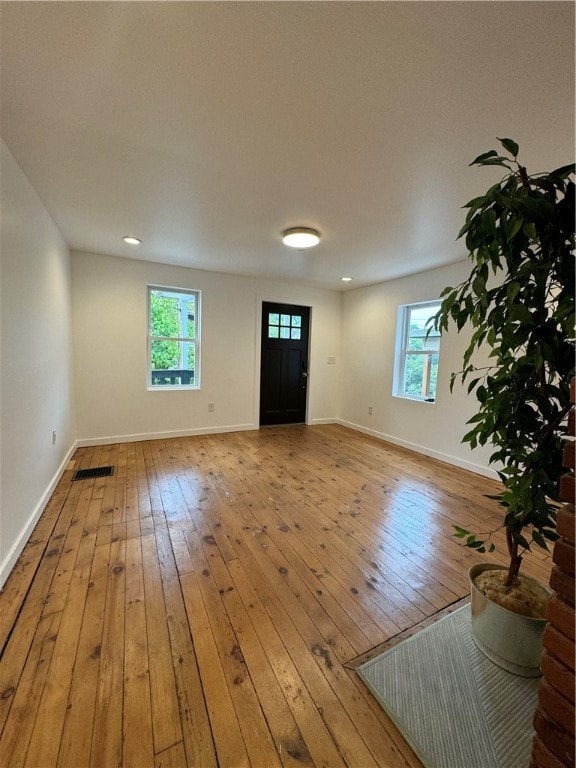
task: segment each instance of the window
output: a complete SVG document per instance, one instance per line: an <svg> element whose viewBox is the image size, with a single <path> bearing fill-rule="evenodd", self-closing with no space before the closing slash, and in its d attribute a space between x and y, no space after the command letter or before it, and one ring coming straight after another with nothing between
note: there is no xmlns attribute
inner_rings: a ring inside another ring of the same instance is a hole
<svg viewBox="0 0 576 768"><path fill-rule="evenodd" d="M440 310L440 301L399 306L397 330L393 395L429 402L435 402L440 343L440 334L433 329L427 334L430 328L429 321Z"/></svg>
<svg viewBox="0 0 576 768"><path fill-rule="evenodd" d="M295 315L272 313L268 313L268 338L293 339L301 339L302 325L302 319L301 315Z"/></svg>
<svg viewBox="0 0 576 768"><path fill-rule="evenodd" d="M200 293L196 291L188 291L172 288L148 287L148 385L150 389L199 388L199 336L200 314Z"/></svg>

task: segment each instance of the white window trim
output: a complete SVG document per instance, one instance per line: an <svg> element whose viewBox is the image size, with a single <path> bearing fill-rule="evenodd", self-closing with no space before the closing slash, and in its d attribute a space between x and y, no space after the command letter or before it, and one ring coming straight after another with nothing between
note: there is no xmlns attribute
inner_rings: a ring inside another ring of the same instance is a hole
<svg viewBox="0 0 576 768"><path fill-rule="evenodd" d="M201 389L201 305L202 298L200 290L170 286L147 285L147 351L146 374L146 389L151 392L180 391L195 391ZM151 299L152 291L163 291L196 296L195 338L157 337L151 335ZM194 355L195 365L195 383L186 385L152 385L151 376L152 340L180 341L193 343L195 347Z"/></svg>
<svg viewBox="0 0 576 768"><path fill-rule="evenodd" d="M406 342L408 338L410 311L418 308L436 305L440 307L440 299L399 305L397 315L393 381L393 388L392 395L399 398L434 405L437 400L437 392L434 398L423 395L419 396L405 393L403 387L404 375L407 357L415 355L424 355L430 360L430 352L423 350L408 351Z"/></svg>

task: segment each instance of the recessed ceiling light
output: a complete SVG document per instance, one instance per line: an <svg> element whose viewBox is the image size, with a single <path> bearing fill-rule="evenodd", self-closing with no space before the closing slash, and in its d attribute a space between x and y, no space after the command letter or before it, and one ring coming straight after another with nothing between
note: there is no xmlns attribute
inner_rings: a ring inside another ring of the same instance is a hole
<svg viewBox="0 0 576 768"><path fill-rule="evenodd" d="M131 236L125 236L122 238L125 243L132 245L137 245L141 244L142 241L138 238Z"/></svg>
<svg viewBox="0 0 576 768"><path fill-rule="evenodd" d="M315 229L303 227L295 227L285 230L282 234L283 243L290 247L298 249L303 249L312 247L318 244L320 240L320 233Z"/></svg>
<svg viewBox="0 0 576 768"><path fill-rule="evenodd" d="M341 281L346 282L350 282L352 281L352 277L343 277L342 276Z"/></svg>

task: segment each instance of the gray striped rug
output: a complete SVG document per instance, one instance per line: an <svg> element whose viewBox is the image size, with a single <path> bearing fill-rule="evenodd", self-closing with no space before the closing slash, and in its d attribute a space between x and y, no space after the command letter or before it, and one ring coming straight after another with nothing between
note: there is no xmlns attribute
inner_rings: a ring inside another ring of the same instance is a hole
<svg viewBox="0 0 576 768"><path fill-rule="evenodd" d="M466 605L377 657L359 667L357 671L427 768L524 768L529 764L533 732L532 719L536 707L539 679L519 677L499 668L479 651L472 640L470 628L470 606Z"/></svg>

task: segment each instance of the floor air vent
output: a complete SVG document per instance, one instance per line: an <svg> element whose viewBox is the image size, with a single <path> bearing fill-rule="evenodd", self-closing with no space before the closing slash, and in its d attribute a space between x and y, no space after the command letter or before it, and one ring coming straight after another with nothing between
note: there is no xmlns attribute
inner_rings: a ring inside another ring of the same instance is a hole
<svg viewBox="0 0 576 768"><path fill-rule="evenodd" d="M72 481L105 477L113 475L114 469L113 465L94 468L77 470L73 476Z"/></svg>

